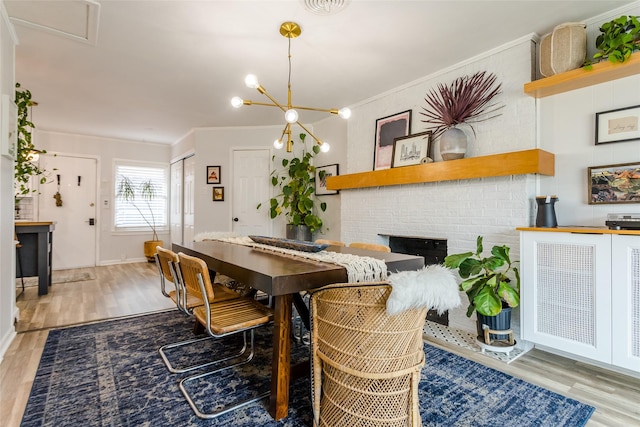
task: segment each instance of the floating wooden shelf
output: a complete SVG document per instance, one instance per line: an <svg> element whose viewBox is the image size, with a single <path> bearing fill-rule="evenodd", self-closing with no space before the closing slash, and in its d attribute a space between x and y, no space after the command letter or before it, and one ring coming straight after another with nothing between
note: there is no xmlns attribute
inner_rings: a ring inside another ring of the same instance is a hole
<svg viewBox="0 0 640 427"><path fill-rule="evenodd" d="M327 190L339 190L396 185L457 180L510 175L531 174L554 175L554 154L538 149L521 151L425 164L335 176L327 178Z"/></svg>
<svg viewBox="0 0 640 427"><path fill-rule="evenodd" d="M591 70L585 70L581 68L573 70L530 82L524 85L524 92L527 94L536 98L540 98L582 88L601 83L634 75L640 73L640 52L635 52L628 60L623 63L612 63L608 61L604 61L593 65Z"/></svg>

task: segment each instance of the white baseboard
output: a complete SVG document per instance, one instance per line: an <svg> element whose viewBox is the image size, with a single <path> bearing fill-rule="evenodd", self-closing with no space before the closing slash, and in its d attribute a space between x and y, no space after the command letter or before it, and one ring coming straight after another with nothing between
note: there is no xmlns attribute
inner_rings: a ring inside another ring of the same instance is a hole
<svg viewBox="0 0 640 427"><path fill-rule="evenodd" d="M106 266L111 265L126 264L133 263L148 262L147 258L145 257L141 257L143 258L134 258L123 260L110 260L100 261L98 265L99 266Z"/></svg>
<svg viewBox="0 0 640 427"><path fill-rule="evenodd" d="M0 340L0 363L1 363L8 349L16 335L15 327L12 327Z"/></svg>

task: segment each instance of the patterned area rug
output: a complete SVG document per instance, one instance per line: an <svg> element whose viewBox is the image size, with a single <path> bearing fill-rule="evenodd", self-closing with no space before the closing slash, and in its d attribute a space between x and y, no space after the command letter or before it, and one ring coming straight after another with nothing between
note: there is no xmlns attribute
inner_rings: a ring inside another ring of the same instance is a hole
<svg viewBox="0 0 640 427"><path fill-rule="evenodd" d="M62 270L52 270L52 284L61 283L66 283L84 281L96 279L95 268L85 268ZM24 283L25 287L38 286L38 276L32 277L24 277ZM16 278L16 287L21 287L21 278Z"/></svg>
<svg viewBox="0 0 640 427"><path fill-rule="evenodd" d="M186 375L169 374L156 350L163 344L191 338L192 321L176 311L173 311L50 331L22 422L22 426L161 426L311 426L310 383L306 378L292 383L289 417L277 422L273 421L266 410L267 398L213 420L199 420L193 413L178 388L178 380ZM583 426L590 417L594 408L426 344L426 361L420 384L421 413L424 426L525 426L530 425ZM211 376L196 397L198 403L210 409L222 400L268 387L271 361L270 330L264 327L256 336L257 353L254 362L241 368ZM181 351L168 355L174 363L181 364L211 357L211 353L229 351L240 342L228 338L224 343L208 341L188 351ZM308 346L293 341L292 360L297 361L308 359Z"/></svg>

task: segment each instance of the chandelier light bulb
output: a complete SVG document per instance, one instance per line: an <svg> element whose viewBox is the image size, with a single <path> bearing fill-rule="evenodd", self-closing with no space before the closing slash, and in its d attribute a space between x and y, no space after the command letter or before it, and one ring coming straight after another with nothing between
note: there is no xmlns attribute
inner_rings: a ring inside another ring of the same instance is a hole
<svg viewBox="0 0 640 427"><path fill-rule="evenodd" d="M237 96L236 96L231 99L231 105L235 108L239 108L243 106L244 104L244 103L243 99Z"/></svg>
<svg viewBox="0 0 640 427"><path fill-rule="evenodd" d="M252 89L256 89L259 87L259 83L257 78L254 74L250 74L246 76L245 81L246 86Z"/></svg>
<svg viewBox="0 0 640 427"><path fill-rule="evenodd" d="M323 142L321 146L320 144L320 151L324 153L328 152L330 149L330 144L326 142Z"/></svg>
<svg viewBox="0 0 640 427"><path fill-rule="evenodd" d="M294 109L290 109L285 112L285 119L288 123L292 124L297 122L299 117L298 112Z"/></svg>
<svg viewBox="0 0 640 427"><path fill-rule="evenodd" d="M280 139L276 139L273 144L274 148L278 149L279 150L283 148L284 144L282 140Z"/></svg>
<svg viewBox="0 0 640 427"><path fill-rule="evenodd" d="M345 107L338 110L338 115L343 119L349 119L351 116L351 111L350 109Z"/></svg>

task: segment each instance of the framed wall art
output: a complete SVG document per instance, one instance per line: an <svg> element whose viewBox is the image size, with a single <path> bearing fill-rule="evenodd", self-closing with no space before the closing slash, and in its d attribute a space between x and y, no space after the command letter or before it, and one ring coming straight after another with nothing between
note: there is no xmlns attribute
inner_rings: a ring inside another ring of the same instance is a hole
<svg viewBox="0 0 640 427"><path fill-rule="evenodd" d="M431 158L431 131L428 131L406 136L394 138L392 161L392 168L405 166L416 165L425 162L427 158Z"/></svg>
<svg viewBox="0 0 640 427"><path fill-rule="evenodd" d="M213 187L213 193L212 200L215 201L224 201L224 187Z"/></svg>
<svg viewBox="0 0 640 427"><path fill-rule="evenodd" d="M207 184L220 184L221 182L221 167L219 166L207 166Z"/></svg>
<svg viewBox="0 0 640 427"><path fill-rule="evenodd" d="M395 138L409 135L411 127L411 109L403 112L381 118L376 120L374 155L374 163L373 170L378 170L389 169L392 163L393 147L393 143Z"/></svg>
<svg viewBox="0 0 640 427"><path fill-rule="evenodd" d="M634 203L640 203L640 162L635 163L630 163L590 167L588 169L588 204L595 204Z"/></svg>
<svg viewBox="0 0 640 427"><path fill-rule="evenodd" d="M315 194L320 196L321 195L331 195L338 194L340 190L328 190L326 187L326 178L333 176L337 176L339 173L339 164L332 164L324 166L317 167L315 173Z"/></svg>
<svg viewBox="0 0 640 427"><path fill-rule="evenodd" d="M596 113L595 128L595 145L614 142L622 142L636 140L640 140L640 105L636 106Z"/></svg>

